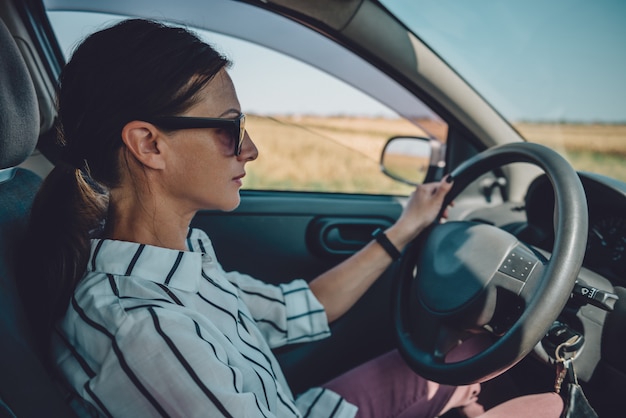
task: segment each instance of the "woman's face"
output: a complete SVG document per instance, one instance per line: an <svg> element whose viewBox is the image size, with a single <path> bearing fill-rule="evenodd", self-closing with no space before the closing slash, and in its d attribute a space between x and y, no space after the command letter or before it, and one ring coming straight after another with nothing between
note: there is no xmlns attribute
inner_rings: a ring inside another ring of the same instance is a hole
<svg viewBox="0 0 626 418"><path fill-rule="evenodd" d="M246 131L240 154L234 156L234 146L229 129L189 129L174 131L170 136L170 148L172 152L168 160L168 171L167 180L169 193L176 204L180 204L183 211L195 211L203 209L214 209L228 211L235 209L240 203L239 191L245 172L245 164L258 156L258 151ZM237 118L241 113L241 108L231 79L226 71L222 69L199 93L199 101L181 116L219 118Z"/></svg>

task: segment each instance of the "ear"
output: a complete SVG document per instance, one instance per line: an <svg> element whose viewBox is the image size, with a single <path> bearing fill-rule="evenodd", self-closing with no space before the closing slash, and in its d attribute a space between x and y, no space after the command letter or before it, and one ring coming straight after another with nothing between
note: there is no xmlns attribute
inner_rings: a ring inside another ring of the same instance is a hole
<svg viewBox="0 0 626 418"><path fill-rule="evenodd" d="M127 148L140 163L150 168L157 169L163 169L165 166L165 161L163 153L163 138L161 132L156 129L152 124L141 121L131 121L124 126L121 133L122 139Z"/></svg>

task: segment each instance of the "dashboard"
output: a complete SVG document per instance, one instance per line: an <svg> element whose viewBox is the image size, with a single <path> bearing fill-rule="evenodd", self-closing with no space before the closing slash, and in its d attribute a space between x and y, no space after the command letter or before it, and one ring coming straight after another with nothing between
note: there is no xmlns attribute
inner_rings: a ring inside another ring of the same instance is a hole
<svg viewBox="0 0 626 418"><path fill-rule="evenodd" d="M587 248L583 266L608 279L615 286L626 286L626 183L596 174L580 172L579 175L586 193L589 213L589 226ZM525 200L527 223L522 240L547 251L551 251L554 241L554 226L553 220L555 203L551 184L546 175L542 175L533 181L528 190Z"/></svg>

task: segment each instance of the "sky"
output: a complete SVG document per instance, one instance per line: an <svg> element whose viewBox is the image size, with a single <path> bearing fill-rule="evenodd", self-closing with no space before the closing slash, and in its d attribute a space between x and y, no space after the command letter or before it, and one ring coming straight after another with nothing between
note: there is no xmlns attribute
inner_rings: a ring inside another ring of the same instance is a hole
<svg viewBox="0 0 626 418"><path fill-rule="evenodd" d="M482 94L510 119L626 122L626 0L528 0L512 1L490 0L382 0L410 27L466 78Z"/></svg>
<svg viewBox="0 0 626 418"><path fill-rule="evenodd" d="M411 27L415 27L417 34L431 46L503 114L511 120L626 123L626 0L526 0L517 2L493 0L383 0ZM275 64L259 67L259 59L268 60L267 50L255 48L244 42L213 34L208 37L236 62L230 73L236 83L240 99L249 112L257 107L277 113L291 112L314 113L322 109L332 114L349 108L362 115L394 115L387 108L338 82L332 89L334 98L314 90L315 82L308 86L301 81L321 77L315 69L276 54L270 55ZM110 16L81 16L81 27L67 26L70 15L55 12L50 16L64 49L69 52L79 39L111 20ZM297 88L298 93L306 96L307 100L292 101L286 94ZM271 89L272 83L278 83L282 89ZM258 79L264 80L264 89L259 87ZM303 107L294 110L294 102Z"/></svg>

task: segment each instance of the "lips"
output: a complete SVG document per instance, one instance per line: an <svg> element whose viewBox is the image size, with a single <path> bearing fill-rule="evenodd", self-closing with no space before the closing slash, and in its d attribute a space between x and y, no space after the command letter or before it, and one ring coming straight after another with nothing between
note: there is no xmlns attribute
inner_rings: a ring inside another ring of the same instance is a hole
<svg viewBox="0 0 626 418"><path fill-rule="evenodd" d="M243 183L242 184L242 179L245 175L245 173L242 174L237 176L233 178L233 181L239 186L237 187L242 187Z"/></svg>

